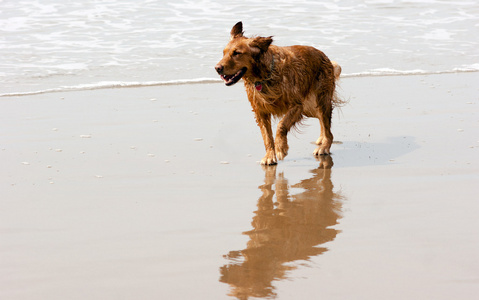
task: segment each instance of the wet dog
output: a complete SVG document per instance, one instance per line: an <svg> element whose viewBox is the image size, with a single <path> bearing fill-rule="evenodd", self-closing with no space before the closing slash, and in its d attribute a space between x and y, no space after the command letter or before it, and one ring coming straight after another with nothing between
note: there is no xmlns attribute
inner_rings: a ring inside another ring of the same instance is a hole
<svg viewBox="0 0 479 300"><path fill-rule="evenodd" d="M222 58L215 68L228 87L243 79L248 98L254 112L257 123L261 130L265 148L266 154L260 163L264 165L272 165L283 159L288 153L287 133L305 117L312 117L320 119L321 133L316 143L319 147L314 151L314 155L329 155L333 137L331 130L331 121L333 108L341 103L335 92L335 81L339 79L341 69L339 65L332 61L321 51L309 46L298 46L280 47L272 44L272 37L257 37L249 38L244 36L242 22L238 22L231 30L231 39L224 49ZM281 118L277 126L276 137L274 140L271 125L271 116Z"/></svg>

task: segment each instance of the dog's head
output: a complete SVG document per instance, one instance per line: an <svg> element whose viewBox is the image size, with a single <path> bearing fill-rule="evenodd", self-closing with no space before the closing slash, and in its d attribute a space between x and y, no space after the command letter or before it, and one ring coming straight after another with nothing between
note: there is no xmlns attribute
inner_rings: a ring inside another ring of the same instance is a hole
<svg viewBox="0 0 479 300"><path fill-rule="evenodd" d="M254 67L264 53L266 53L273 40L272 37L262 37L248 38L243 36L243 27L242 22L239 22L234 25L231 31L231 37L230 41L223 50L223 57L215 67L216 70L228 87L236 83L243 77L247 78L253 76L255 72Z"/></svg>

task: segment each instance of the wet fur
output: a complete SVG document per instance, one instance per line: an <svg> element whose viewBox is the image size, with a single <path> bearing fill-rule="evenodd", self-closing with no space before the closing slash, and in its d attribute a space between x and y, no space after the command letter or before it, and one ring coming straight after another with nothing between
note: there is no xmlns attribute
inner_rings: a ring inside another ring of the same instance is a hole
<svg viewBox="0 0 479 300"><path fill-rule="evenodd" d="M335 92L335 82L339 77L341 70L340 66L332 61L321 51L309 46L298 46L280 47L272 44L272 37L258 37L248 38L243 35L242 23L238 22L232 29L230 42L226 46L223 52L224 56L215 67L216 71L221 75L227 85L235 84L239 79L243 79L248 98L253 109L257 123L261 130L266 152L260 164L269 165L276 164L278 160L282 160L288 154L287 133L305 117L313 117L319 119L321 127L321 134L317 141L318 148L314 151L314 155L329 155L333 137L331 130L331 121L333 108L341 103ZM272 138L271 117L282 117L277 126L276 138ZM256 88L259 83L260 87Z"/></svg>

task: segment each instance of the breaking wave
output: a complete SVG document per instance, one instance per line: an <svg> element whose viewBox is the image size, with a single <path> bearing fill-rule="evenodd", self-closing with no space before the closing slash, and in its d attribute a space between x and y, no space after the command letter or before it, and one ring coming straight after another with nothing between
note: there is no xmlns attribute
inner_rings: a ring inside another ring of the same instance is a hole
<svg viewBox="0 0 479 300"><path fill-rule="evenodd" d="M341 75L342 78L355 77L362 77L385 76L401 76L422 75L426 75L449 74L456 73L479 72L479 64L475 64L470 66L461 68L455 68L451 70L435 71L428 71L419 69L413 70L398 70L387 68L383 68L375 69L358 73L354 73Z"/></svg>
<svg viewBox="0 0 479 300"><path fill-rule="evenodd" d="M0 94L0 97L10 97L25 96L61 92L78 91L82 91L103 89L126 88L135 88L159 86L187 85L196 84L205 84L220 83L224 81L219 78L197 78L195 79L185 79L162 81L129 82L115 81L109 81L87 84L82 84L71 86L62 86L55 88L34 91L24 92L16 92ZM342 74L340 78L367 77L396 76L432 75L462 73L479 72L479 64L475 64L470 66L461 68L455 68L451 70L438 71L414 70L398 70L387 68L380 68L357 73Z"/></svg>

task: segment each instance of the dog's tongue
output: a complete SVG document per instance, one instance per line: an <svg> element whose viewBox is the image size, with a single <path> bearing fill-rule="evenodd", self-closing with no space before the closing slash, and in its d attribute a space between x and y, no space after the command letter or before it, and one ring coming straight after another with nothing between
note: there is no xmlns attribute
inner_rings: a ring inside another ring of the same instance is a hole
<svg viewBox="0 0 479 300"><path fill-rule="evenodd" d="M255 86L256 90L261 91L262 89L262 84L260 83L255 83Z"/></svg>

